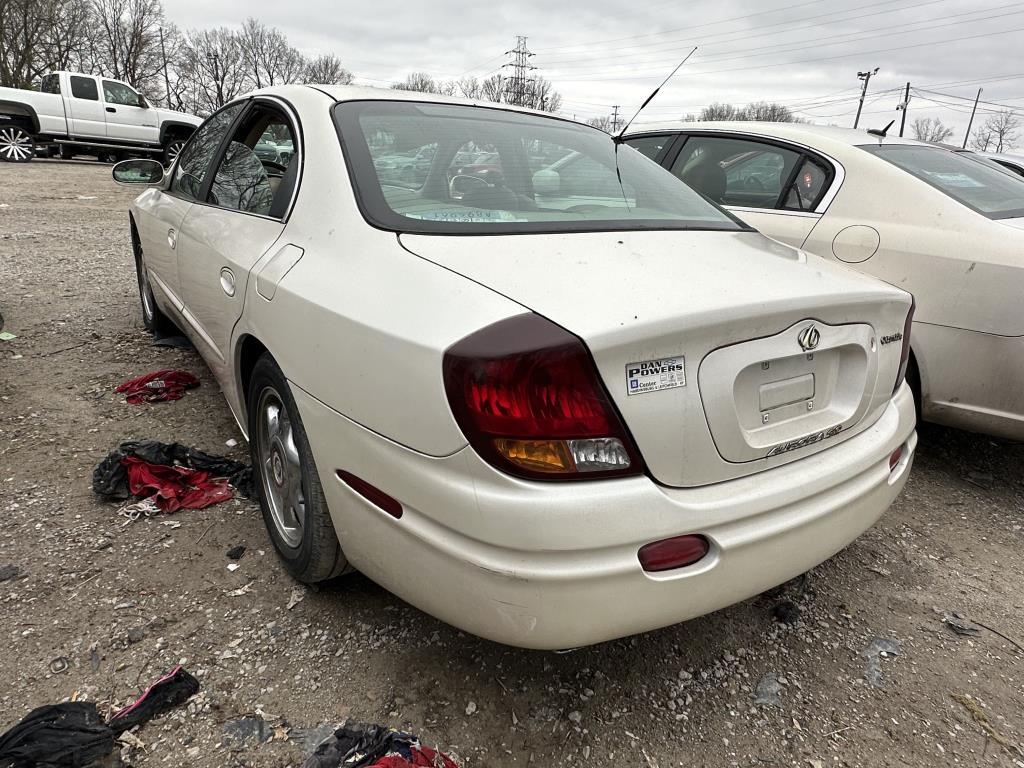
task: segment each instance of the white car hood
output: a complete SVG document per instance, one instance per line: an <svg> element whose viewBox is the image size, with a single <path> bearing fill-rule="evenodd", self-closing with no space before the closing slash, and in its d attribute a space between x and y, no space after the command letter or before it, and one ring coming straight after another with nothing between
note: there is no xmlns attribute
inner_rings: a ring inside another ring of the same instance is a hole
<svg viewBox="0 0 1024 768"><path fill-rule="evenodd" d="M161 121L167 120L188 123L197 126L202 123L202 118L190 114L168 109L160 108L153 108Z"/></svg>

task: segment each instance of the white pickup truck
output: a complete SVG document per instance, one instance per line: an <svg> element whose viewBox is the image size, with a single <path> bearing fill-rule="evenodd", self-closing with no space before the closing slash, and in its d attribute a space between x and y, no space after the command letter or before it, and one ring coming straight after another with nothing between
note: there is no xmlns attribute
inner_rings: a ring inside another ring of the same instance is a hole
<svg viewBox="0 0 1024 768"><path fill-rule="evenodd" d="M129 152L159 156L167 163L171 162L202 120L193 115L153 107L133 88L125 83L104 77L61 71L43 76L40 91L0 88L0 160L22 162L33 159L37 145L63 157L79 154L95 155L102 159L119 159Z"/></svg>

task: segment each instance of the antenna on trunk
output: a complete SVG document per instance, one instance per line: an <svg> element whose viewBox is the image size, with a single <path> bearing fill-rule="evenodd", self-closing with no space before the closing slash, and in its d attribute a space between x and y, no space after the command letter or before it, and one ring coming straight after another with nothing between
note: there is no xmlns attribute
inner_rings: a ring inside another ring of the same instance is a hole
<svg viewBox="0 0 1024 768"><path fill-rule="evenodd" d="M895 121L896 120L892 120L886 127L882 129L868 129L867 133L871 135L883 138L886 138L888 130L894 125Z"/></svg>
<svg viewBox="0 0 1024 768"><path fill-rule="evenodd" d="M672 71L658 87L649 95L636 112L625 125L616 138L617 140L621 140L628 128L644 108L648 105L661 89L689 59L698 50L696 45L690 52Z"/></svg>

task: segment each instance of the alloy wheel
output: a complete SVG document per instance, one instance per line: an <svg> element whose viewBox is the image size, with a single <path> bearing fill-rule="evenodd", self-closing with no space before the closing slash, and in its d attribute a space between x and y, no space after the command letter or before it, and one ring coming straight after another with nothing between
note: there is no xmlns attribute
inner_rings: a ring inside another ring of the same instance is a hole
<svg viewBox="0 0 1024 768"><path fill-rule="evenodd" d="M26 162L32 159L35 153L34 141L29 133L19 126L13 125L2 125L0 129L0 159L11 162Z"/></svg>
<svg viewBox="0 0 1024 768"><path fill-rule="evenodd" d="M274 388L268 386L260 394L257 411L258 425L256 435L260 477L272 520L279 536L288 547L297 548L302 544L306 519L306 502L303 489L303 470L299 453L295 441L293 426L282 397Z"/></svg>
<svg viewBox="0 0 1024 768"><path fill-rule="evenodd" d="M185 145L185 141L181 140L175 140L166 145L165 156L166 165L169 166L174 163L176 159Z"/></svg>

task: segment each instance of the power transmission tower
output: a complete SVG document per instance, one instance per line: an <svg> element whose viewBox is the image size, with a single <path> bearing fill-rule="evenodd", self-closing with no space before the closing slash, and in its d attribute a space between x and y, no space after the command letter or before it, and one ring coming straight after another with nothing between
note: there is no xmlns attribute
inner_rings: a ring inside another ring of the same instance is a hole
<svg viewBox="0 0 1024 768"><path fill-rule="evenodd" d="M528 50L526 45L527 37L523 36L517 36L517 43L515 48L505 52L512 59L501 66L511 69L512 74L506 81L504 94L506 103L522 106L534 106L534 79L528 74L536 68L530 64L529 59L535 55Z"/></svg>
<svg viewBox="0 0 1024 768"><path fill-rule="evenodd" d="M863 85L854 125L854 130L859 126L859 121L866 96L868 85L871 77L878 73L879 68L876 68L872 71L857 72L858 78L863 81Z"/></svg>
<svg viewBox="0 0 1024 768"><path fill-rule="evenodd" d="M611 131L612 135L617 134L619 126L620 121L620 117L619 113L620 105L613 105L613 112L611 118Z"/></svg>

